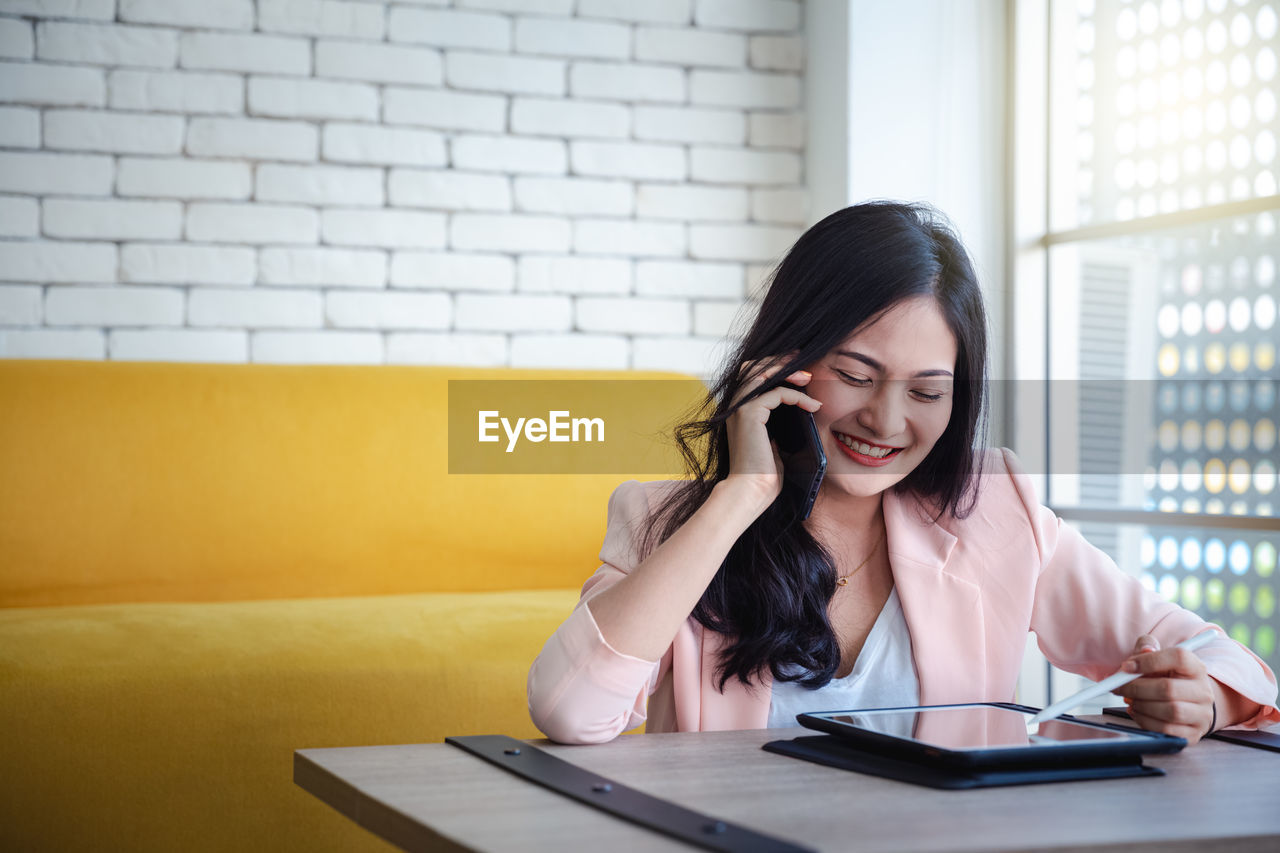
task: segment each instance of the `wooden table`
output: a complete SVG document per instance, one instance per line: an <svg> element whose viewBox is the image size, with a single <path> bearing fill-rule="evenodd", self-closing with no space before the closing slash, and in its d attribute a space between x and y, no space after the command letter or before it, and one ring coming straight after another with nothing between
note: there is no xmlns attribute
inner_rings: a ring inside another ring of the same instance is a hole
<svg viewBox="0 0 1280 853"><path fill-rule="evenodd" d="M761 751L763 742L809 732L790 729L626 736L600 746L561 746L538 740L529 742L593 772L694 809L823 851L1191 851L1280 851L1280 754L1208 740L1176 755L1149 757L1147 763L1165 768L1167 776L959 791L935 790L821 766ZM299 750L295 753L294 782L367 829L406 850L560 851L601 850L610 853L695 849L526 782L449 744Z"/></svg>

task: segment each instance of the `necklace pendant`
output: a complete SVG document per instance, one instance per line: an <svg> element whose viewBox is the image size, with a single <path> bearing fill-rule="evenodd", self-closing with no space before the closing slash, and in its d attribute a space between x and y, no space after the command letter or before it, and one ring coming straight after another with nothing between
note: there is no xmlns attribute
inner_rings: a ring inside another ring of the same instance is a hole
<svg viewBox="0 0 1280 853"><path fill-rule="evenodd" d="M837 580L837 584L840 586L847 586L848 582L848 577L839 577Z"/></svg>

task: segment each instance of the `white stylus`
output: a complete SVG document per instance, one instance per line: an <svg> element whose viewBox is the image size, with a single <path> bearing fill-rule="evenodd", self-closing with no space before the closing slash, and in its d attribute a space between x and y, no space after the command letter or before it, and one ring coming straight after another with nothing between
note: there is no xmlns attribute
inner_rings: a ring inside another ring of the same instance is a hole
<svg viewBox="0 0 1280 853"><path fill-rule="evenodd" d="M1053 704L1036 714L1027 721L1028 728L1040 722L1055 718L1089 700L1113 690L1140 677L1141 673L1132 673L1120 671L1081 691ZM1193 651L1201 647L1220 634L1215 629L1208 629L1188 639L1176 644L1175 648L1181 648Z"/></svg>

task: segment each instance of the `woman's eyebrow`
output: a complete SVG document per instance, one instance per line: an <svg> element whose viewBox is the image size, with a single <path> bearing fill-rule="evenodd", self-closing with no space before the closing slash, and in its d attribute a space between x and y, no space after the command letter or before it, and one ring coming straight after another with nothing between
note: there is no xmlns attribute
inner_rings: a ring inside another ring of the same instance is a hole
<svg viewBox="0 0 1280 853"><path fill-rule="evenodd" d="M878 372L885 373L885 368L881 363L867 355L853 351L838 350L835 354L862 362ZM939 369L919 371L910 378L921 378L937 376L953 377L952 371Z"/></svg>

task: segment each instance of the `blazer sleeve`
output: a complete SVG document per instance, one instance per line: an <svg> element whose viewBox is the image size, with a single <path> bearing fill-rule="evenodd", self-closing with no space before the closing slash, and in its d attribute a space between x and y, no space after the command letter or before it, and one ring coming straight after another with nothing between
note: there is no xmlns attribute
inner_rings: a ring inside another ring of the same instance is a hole
<svg viewBox="0 0 1280 853"><path fill-rule="evenodd" d="M639 562L638 545L648 520L649 509L645 486L635 480L621 484L609 498L606 535L599 555L603 565L585 582L578 605L547 641L530 668L526 687L531 720L548 738L563 743L581 744L606 742L646 720L646 700L670 666L671 649L658 661L649 661L622 653L610 646L598 628L589 608L590 600L619 581Z"/></svg>
<svg viewBox="0 0 1280 853"><path fill-rule="evenodd" d="M1096 681L1116 671L1140 635L1150 634L1166 648L1213 626L1222 634L1196 652L1215 680L1261 706L1261 711L1238 726L1250 729L1279 722L1276 677L1262 660L1219 627L1147 590L1137 579L1126 574L1104 553L1087 542L1081 534L1039 503L1030 480L1007 449L1004 460L1032 527L1041 563L1035 588L1031 627L1046 658L1057 667Z"/></svg>

